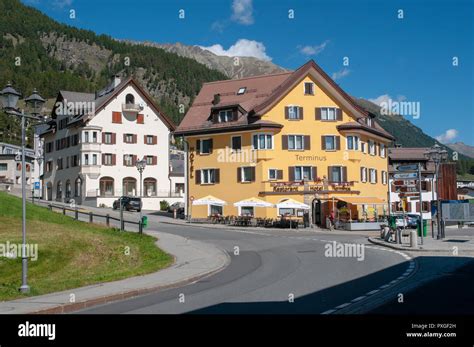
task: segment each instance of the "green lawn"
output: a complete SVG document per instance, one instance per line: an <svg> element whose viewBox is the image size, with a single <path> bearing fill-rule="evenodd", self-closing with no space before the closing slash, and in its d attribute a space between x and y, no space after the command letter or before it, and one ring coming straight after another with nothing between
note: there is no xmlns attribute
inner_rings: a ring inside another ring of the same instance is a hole
<svg viewBox="0 0 474 347"><path fill-rule="evenodd" d="M38 260L29 262L28 283L31 288L31 296L70 289L96 283L121 279L132 276L154 272L170 265L173 261L172 257L155 246L156 239L150 236L129 232L122 232L102 226L78 221L58 213L51 212L45 208L27 203L27 244L38 244ZM21 225L21 200L0 191L0 244L18 244L22 242ZM0 254L0 301L18 298L24 296L17 290L21 284L21 258L7 258Z"/></svg>

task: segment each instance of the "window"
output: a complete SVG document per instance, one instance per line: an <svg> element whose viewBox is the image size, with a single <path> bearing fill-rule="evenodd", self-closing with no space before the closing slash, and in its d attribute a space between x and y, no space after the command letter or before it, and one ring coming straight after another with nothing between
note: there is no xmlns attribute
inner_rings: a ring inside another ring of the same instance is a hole
<svg viewBox="0 0 474 347"><path fill-rule="evenodd" d="M348 136L347 139L347 150L358 150L359 148L359 137L357 136Z"/></svg>
<svg viewBox="0 0 474 347"><path fill-rule="evenodd" d="M92 165L98 165L97 158L97 154L93 154L92 157Z"/></svg>
<svg viewBox="0 0 474 347"><path fill-rule="evenodd" d="M205 140L200 140L200 154L210 154L212 151L212 146L213 144L212 139L203 139Z"/></svg>
<svg viewBox="0 0 474 347"><path fill-rule="evenodd" d="M128 104L133 104L135 103L134 96L131 94L127 94L125 99L125 103Z"/></svg>
<svg viewBox="0 0 474 347"><path fill-rule="evenodd" d="M145 143L149 145L155 144L154 143L154 136L152 135L146 135L146 141Z"/></svg>
<svg viewBox="0 0 474 347"><path fill-rule="evenodd" d="M87 132L84 132L84 143L88 143L89 141L89 132L85 131Z"/></svg>
<svg viewBox="0 0 474 347"><path fill-rule="evenodd" d="M144 195L147 196L156 196L156 184L157 182L155 178L154 178L149 177L144 179Z"/></svg>
<svg viewBox="0 0 474 347"><path fill-rule="evenodd" d="M125 156L124 154L123 160L124 166L133 166L133 155L127 154Z"/></svg>
<svg viewBox="0 0 474 347"><path fill-rule="evenodd" d="M240 208L240 215L243 216L254 216L254 207L248 206L243 206L241 207Z"/></svg>
<svg viewBox="0 0 474 347"><path fill-rule="evenodd" d="M135 196L136 194L136 179L132 177L127 177L123 179L123 195L131 196Z"/></svg>
<svg viewBox="0 0 474 347"><path fill-rule="evenodd" d="M304 148L304 135L288 135L288 149L291 150L303 150Z"/></svg>
<svg viewBox="0 0 474 347"><path fill-rule="evenodd" d="M269 149L273 149L273 135L271 134L256 134L254 135L253 136L253 148L256 149L260 150Z"/></svg>
<svg viewBox="0 0 474 347"><path fill-rule="evenodd" d="M366 125L370 127L372 127L372 118L368 117L366 119Z"/></svg>
<svg viewBox="0 0 474 347"><path fill-rule="evenodd" d="M336 120L336 108L332 108L324 107L326 108L321 108L321 120Z"/></svg>
<svg viewBox="0 0 474 347"><path fill-rule="evenodd" d="M314 83L310 82L305 82L304 85L304 94L307 95L314 95Z"/></svg>
<svg viewBox="0 0 474 347"><path fill-rule="evenodd" d="M222 215L223 213L223 208L222 206L214 205L210 205L209 210L209 214L212 215Z"/></svg>
<svg viewBox="0 0 474 347"><path fill-rule="evenodd" d="M239 89L237 93L237 95L241 95L245 93L246 91L246 87L243 87L239 88Z"/></svg>
<svg viewBox="0 0 474 347"><path fill-rule="evenodd" d="M57 170L62 170L63 168L63 160L64 159L60 158L58 159L57 160Z"/></svg>
<svg viewBox="0 0 474 347"><path fill-rule="evenodd" d="M78 177L75 181L75 197L80 197L81 195L82 186L82 182L81 178Z"/></svg>
<svg viewBox="0 0 474 347"><path fill-rule="evenodd" d="M56 198L57 200L61 200L62 198L62 185L61 181L58 181L57 184Z"/></svg>
<svg viewBox="0 0 474 347"><path fill-rule="evenodd" d="M48 161L46 164L46 171L48 172L52 172L53 167L53 163L52 161Z"/></svg>
<svg viewBox="0 0 474 347"><path fill-rule="evenodd" d="M370 184L371 183L377 183L377 170L375 169L369 169Z"/></svg>
<svg viewBox="0 0 474 347"><path fill-rule="evenodd" d="M69 168L70 164L70 157L66 157L66 168Z"/></svg>
<svg viewBox="0 0 474 347"><path fill-rule="evenodd" d="M213 169L204 169L202 170L201 171L201 183L204 184L211 184L216 183L215 176L215 170Z"/></svg>
<svg viewBox="0 0 474 347"><path fill-rule="evenodd" d="M311 180L313 180L312 173L312 167L310 166L296 166L298 167L294 167L294 177L295 181L300 181L304 179Z"/></svg>
<svg viewBox="0 0 474 347"><path fill-rule="evenodd" d="M360 143L361 147L361 152L366 153L366 143L364 142L362 142Z"/></svg>
<svg viewBox="0 0 474 347"><path fill-rule="evenodd" d="M104 138L103 142L106 144L112 144L112 133L104 133L103 138Z"/></svg>
<svg viewBox="0 0 474 347"><path fill-rule="evenodd" d="M97 133L95 130L92 134L92 141L93 143L97 143Z"/></svg>
<svg viewBox="0 0 474 347"><path fill-rule="evenodd" d="M375 142L371 140L368 141L369 154L371 155L375 155L375 150L376 150L375 146Z"/></svg>
<svg viewBox="0 0 474 347"><path fill-rule="evenodd" d="M156 165L156 156L146 156L146 161L147 165Z"/></svg>
<svg viewBox="0 0 474 347"><path fill-rule="evenodd" d="M8 164L6 163L0 163L0 171L7 171L8 169Z"/></svg>
<svg viewBox="0 0 474 347"><path fill-rule="evenodd" d="M112 123L118 123L118 124L122 123L122 116L121 112L112 112Z"/></svg>
<svg viewBox="0 0 474 347"><path fill-rule="evenodd" d="M89 165L89 154L84 154L84 165Z"/></svg>
<svg viewBox="0 0 474 347"><path fill-rule="evenodd" d="M101 164L106 165L112 165L112 154L104 154L103 159L103 163Z"/></svg>
<svg viewBox="0 0 474 347"><path fill-rule="evenodd" d="M288 106L288 119L298 119L300 118L300 114L299 109L301 109L297 106Z"/></svg>
<svg viewBox="0 0 474 347"><path fill-rule="evenodd" d="M79 165L78 160L78 155L75 155L71 157L71 166L74 167L75 167Z"/></svg>
<svg viewBox="0 0 474 347"><path fill-rule="evenodd" d="M100 196L113 196L114 194L114 179L111 177L102 177L99 182L100 188Z"/></svg>
<svg viewBox="0 0 474 347"><path fill-rule="evenodd" d="M367 182L367 168L363 167L361 167L361 182Z"/></svg>
<svg viewBox="0 0 474 347"><path fill-rule="evenodd" d="M66 189L65 196L66 198L70 198L71 196L71 192L72 192L70 180L67 180L66 183Z"/></svg>
<svg viewBox="0 0 474 347"><path fill-rule="evenodd" d="M269 169L268 174L268 179L271 180L277 180L278 176L278 172L277 171L279 170L275 169Z"/></svg>
<svg viewBox="0 0 474 347"><path fill-rule="evenodd" d="M229 122L233 120L233 111L231 110L221 110L220 112L219 110L218 121L221 122Z"/></svg>
<svg viewBox="0 0 474 347"><path fill-rule="evenodd" d="M386 171L382 171L381 173L382 177L382 184L386 185L387 183L387 173Z"/></svg>
<svg viewBox="0 0 474 347"><path fill-rule="evenodd" d="M342 167L338 166L332 166L330 170L331 179L329 180L332 182L343 182L343 180Z"/></svg>
<svg viewBox="0 0 474 347"><path fill-rule="evenodd" d="M242 167L241 170L241 182L251 182L255 180L254 176L255 168L253 167Z"/></svg>
<svg viewBox="0 0 474 347"><path fill-rule="evenodd" d="M335 136L324 136L324 149L327 150L336 150L336 143Z"/></svg>
<svg viewBox="0 0 474 347"><path fill-rule="evenodd" d="M134 143L134 135L132 134L124 134L124 142L127 143Z"/></svg>
<svg viewBox="0 0 474 347"><path fill-rule="evenodd" d="M380 156L383 158L387 157L386 156L386 148L384 144L380 143L379 148L380 152Z"/></svg>
<svg viewBox="0 0 474 347"><path fill-rule="evenodd" d="M233 151L240 151L242 146L241 141L241 136L233 136L231 140L231 147Z"/></svg>

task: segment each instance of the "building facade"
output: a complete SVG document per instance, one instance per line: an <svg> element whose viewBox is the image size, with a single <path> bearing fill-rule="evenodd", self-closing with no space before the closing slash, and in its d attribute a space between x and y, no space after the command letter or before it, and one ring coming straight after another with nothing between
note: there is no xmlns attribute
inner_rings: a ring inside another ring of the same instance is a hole
<svg viewBox="0 0 474 347"><path fill-rule="evenodd" d="M48 200L67 201L73 200L78 203L111 206L114 200L123 195L134 196L143 196L143 209L159 209L159 201L164 199L174 203L175 199L169 183L169 152L170 134L174 129L174 125L163 112L159 110L150 97L137 82L130 78L122 81L116 76L111 84L99 93L92 94L60 91L53 112L49 128L42 133L44 149L43 197ZM140 159L147 160L140 183L140 176L135 164Z"/></svg>
<svg viewBox="0 0 474 347"><path fill-rule="evenodd" d="M20 192L22 183L22 173L21 146L18 146L6 143L0 143L0 186L1 190L13 192ZM25 169L26 173L26 188L28 192L31 192L33 188L33 184L38 170L35 165L35 154L34 150L26 148L25 151L25 157L26 165Z"/></svg>
<svg viewBox="0 0 474 347"><path fill-rule="evenodd" d="M373 115L360 108L314 61L310 61L295 71L227 81L205 83L174 135L184 137L188 147L186 175L189 183L187 213L194 218L206 218L209 214L235 215L251 215L257 217L275 218L282 215L293 214L300 216L307 213L310 222L324 226L327 215L333 210L342 218L353 220L374 219L386 212L388 205L388 172L387 147L394 139L378 125ZM209 195L225 202L224 206L212 205L194 206L192 202ZM281 209L274 206L286 201L293 201L310 207L309 213L297 209ZM255 198L273 206L269 207L245 206L245 200Z"/></svg>

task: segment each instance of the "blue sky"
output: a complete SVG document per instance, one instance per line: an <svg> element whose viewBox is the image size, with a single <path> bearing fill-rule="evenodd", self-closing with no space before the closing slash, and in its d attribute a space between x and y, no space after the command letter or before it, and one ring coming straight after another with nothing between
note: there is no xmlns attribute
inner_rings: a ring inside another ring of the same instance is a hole
<svg viewBox="0 0 474 347"><path fill-rule="evenodd" d="M94 0L23 0L23 2L39 9L56 20L117 38L204 46L222 54L237 55L251 55L270 60L279 65L293 70L312 58L351 95L383 102L388 100L409 102L411 106L419 107L419 115L407 112L406 117L430 135L448 143L461 141L474 146L474 0L397 1L393 0L350 1L254 0ZM76 12L75 20L68 17L72 8ZM185 19L179 19L179 9L184 9ZM343 66L343 57L349 57L349 66ZM289 18L289 10L294 10L294 18ZM458 65L452 65L456 56Z"/></svg>

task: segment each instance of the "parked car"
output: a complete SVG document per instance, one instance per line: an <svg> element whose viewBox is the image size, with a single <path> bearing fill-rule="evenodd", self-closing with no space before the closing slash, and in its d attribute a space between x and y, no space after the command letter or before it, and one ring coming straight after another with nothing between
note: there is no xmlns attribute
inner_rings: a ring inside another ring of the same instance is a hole
<svg viewBox="0 0 474 347"><path fill-rule="evenodd" d="M177 214L184 214L184 212L185 204L182 202L176 202L172 204L168 207L168 212L174 212L174 210L177 210Z"/></svg>
<svg viewBox="0 0 474 347"><path fill-rule="evenodd" d="M408 220L408 227L413 228L417 228L418 223L420 219L420 216L416 214L407 214Z"/></svg>
<svg viewBox="0 0 474 347"><path fill-rule="evenodd" d="M120 209L120 201L122 202L122 206L124 210L130 211L131 210L135 210L138 212L140 212L142 208L142 202L141 198L137 197L122 196L121 198L114 201L113 204L113 209L115 210Z"/></svg>
<svg viewBox="0 0 474 347"><path fill-rule="evenodd" d="M405 229L408 225L408 223L409 217L405 215L405 216L402 214L398 214L400 215L395 215L395 219L396 227L400 227L401 228L405 227Z"/></svg>

